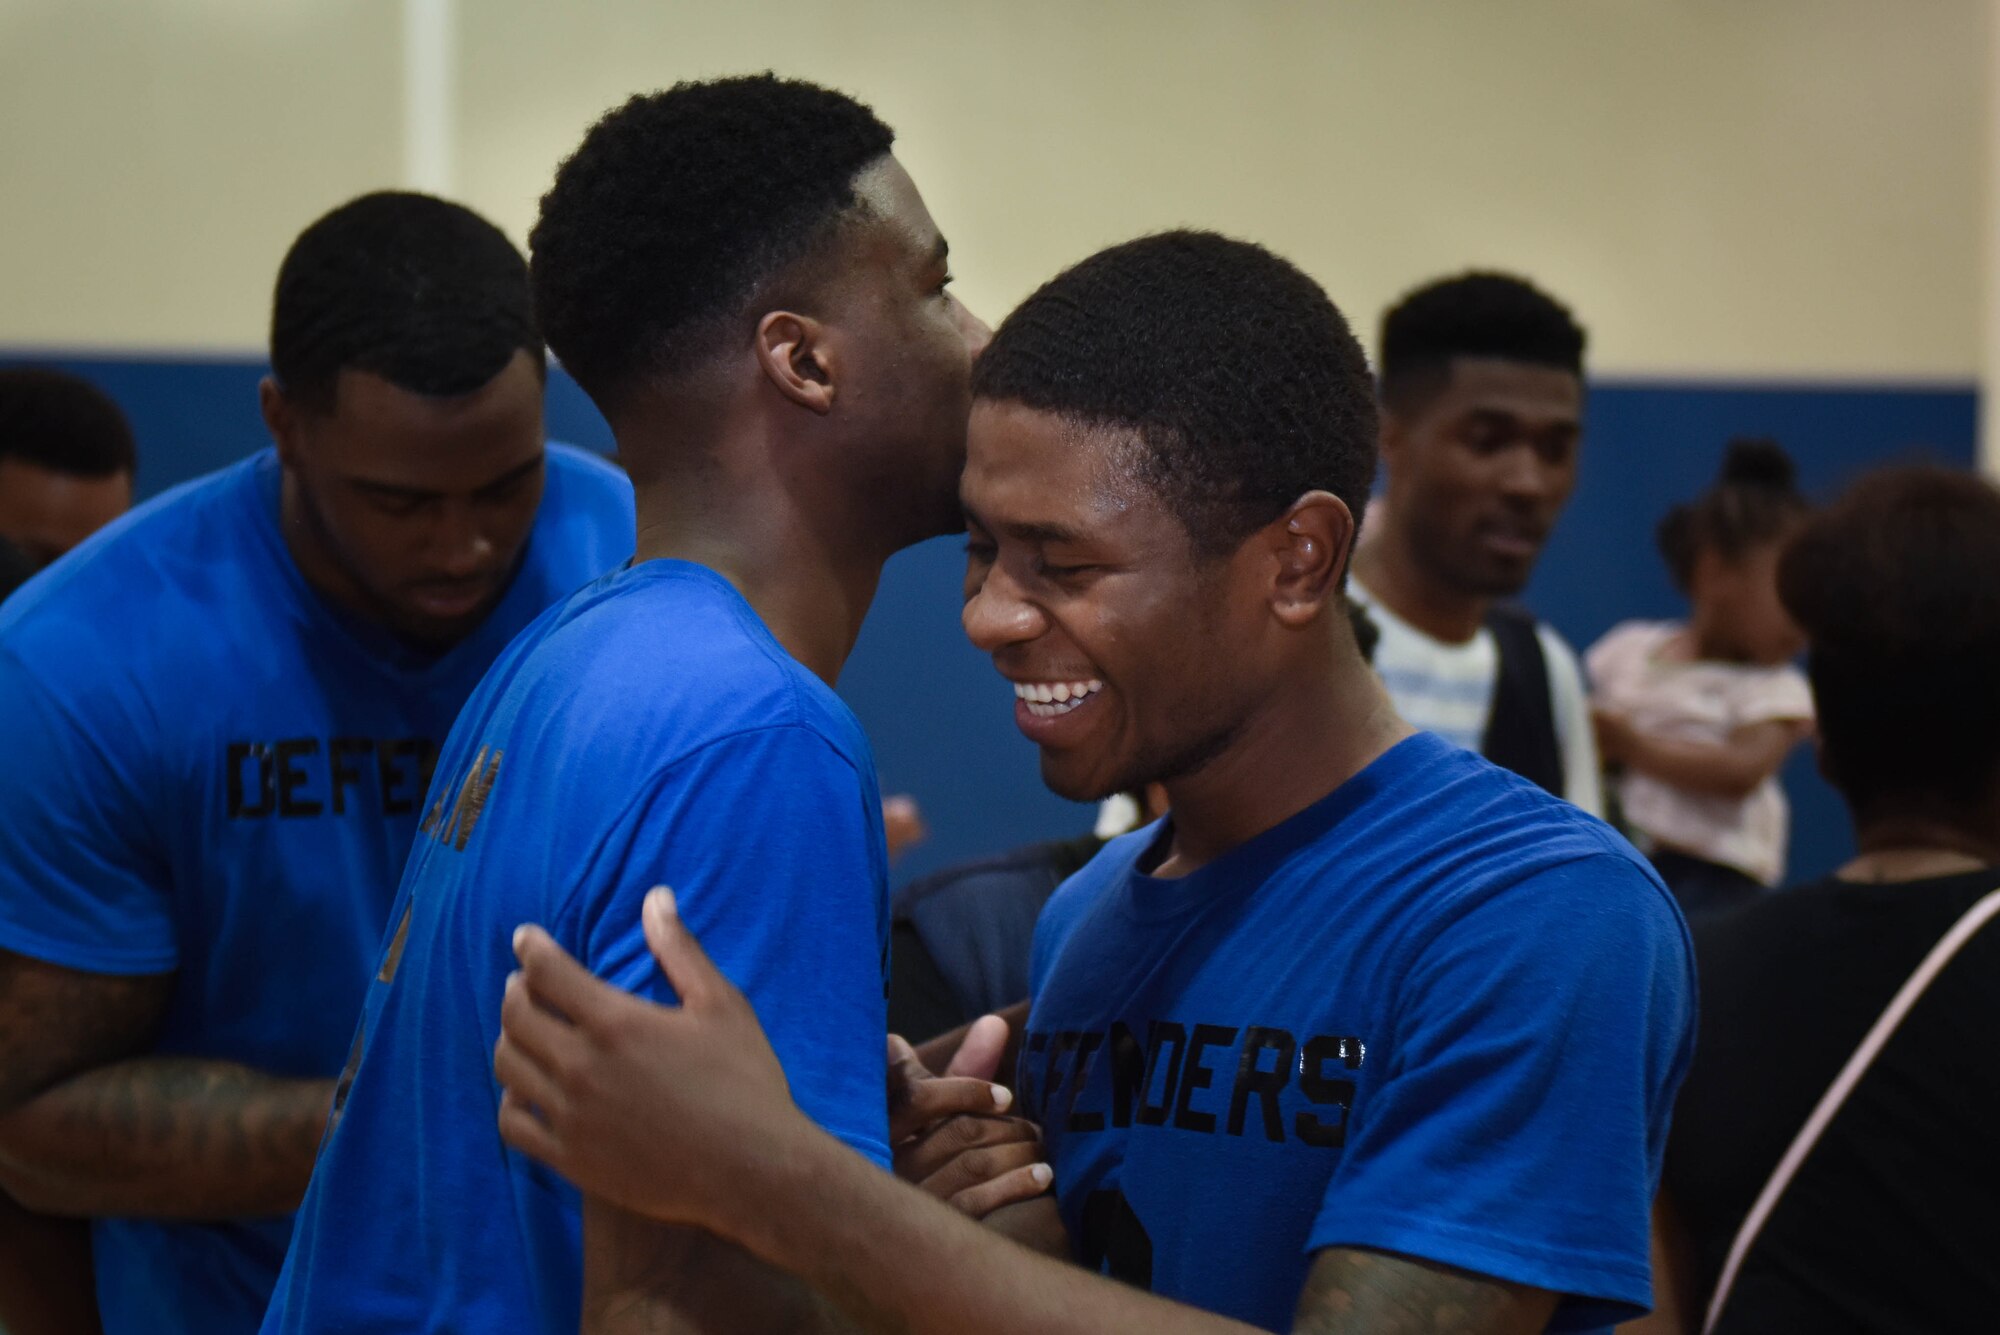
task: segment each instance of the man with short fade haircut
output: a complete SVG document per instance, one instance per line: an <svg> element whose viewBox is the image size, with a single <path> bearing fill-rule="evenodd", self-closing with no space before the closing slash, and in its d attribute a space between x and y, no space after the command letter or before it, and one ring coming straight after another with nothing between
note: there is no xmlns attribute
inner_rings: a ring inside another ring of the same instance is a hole
<svg viewBox="0 0 2000 1335"><path fill-rule="evenodd" d="M808 1282L865 1328L954 1335L1012 1332L1517 1332L1600 1329L1648 1305L1647 1219L1674 1093L1690 1056L1694 982L1684 924L1647 863L1604 824L1524 780L1399 719L1360 651L1341 588L1376 456L1373 394L1362 352L1336 309L1309 278L1267 250L1207 233L1168 233L1103 251L1048 283L1008 317L979 364L962 491L970 532L964 626L1007 680L1052 790L1084 801L1158 781L1169 797L1167 818L1112 842L1050 899L1035 933L1031 1010L1016 1083L1021 1110L1041 1123L1049 1161L1003 1170L983 1146L938 1169L961 1210L1055 1187L1055 1195L994 1215L1018 1238L1043 1230L1072 1266L1035 1255L873 1170L797 1113L743 998L713 969L665 892L647 898L645 930L683 1007L665 1008L601 986L534 927L516 938L524 975L503 1000L501 1129L511 1142L632 1209L717 1231Z"/></svg>
<svg viewBox="0 0 2000 1335"><path fill-rule="evenodd" d="M96 1296L107 1332L255 1331L279 1269L441 743L459 707L504 644L552 602L631 554L631 487L609 463L543 440L544 355L522 256L496 228L460 206L419 194L368 194L326 214L297 237L278 272L261 408L275 447L154 499L0 607L0 1071L0 1187L35 1212L93 1219ZM4 1302L59 1302L46 1291L63 1269L13 1278L45 1291Z"/></svg>
<svg viewBox="0 0 2000 1335"><path fill-rule="evenodd" d="M132 430L118 404L88 380L50 367L0 367L0 537L38 566L48 564L127 511L132 503L136 453Z"/></svg>
<svg viewBox="0 0 2000 1335"><path fill-rule="evenodd" d="M889 922L880 792L865 735L832 688L892 552L955 528L972 362L988 331L952 297L946 245L875 114L842 93L766 75L683 85L633 99L602 117L556 174L530 238L536 295L552 348L607 417L638 492L638 559L574 594L509 647L461 715L444 750L431 813L420 832L267 1331L378 1330L576 1331L644 1329L802 1331L821 1324L818 1301L730 1244L590 1199L500 1142L491 1059L513 928L542 920L606 985L669 999L640 934L639 905L649 887L670 880L768 1026L797 1107L872 1163L888 1164L884 981Z"/></svg>
<svg viewBox="0 0 2000 1335"><path fill-rule="evenodd" d="M1432 283L1409 294L1383 317L1380 352L1381 453L1388 481L1354 561L1353 593L1381 628L1375 666L1405 719L1492 760L1597 815L1603 808L1597 752L1579 662L1558 633L1509 600L1522 591L1575 482L1582 413L1584 332L1564 307L1519 277L1478 271Z"/></svg>

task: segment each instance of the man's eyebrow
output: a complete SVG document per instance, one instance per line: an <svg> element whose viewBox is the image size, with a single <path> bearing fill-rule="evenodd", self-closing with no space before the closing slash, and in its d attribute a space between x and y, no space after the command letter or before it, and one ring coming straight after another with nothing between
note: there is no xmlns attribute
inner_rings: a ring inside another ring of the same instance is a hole
<svg viewBox="0 0 2000 1335"><path fill-rule="evenodd" d="M537 455L490 481L479 486L475 491L481 493L498 490L517 482L540 468L544 461L543 456Z"/></svg>
<svg viewBox="0 0 2000 1335"><path fill-rule="evenodd" d="M1006 535L1028 543L1043 545L1077 543L1082 541L1082 536L1075 530L1060 524L1051 522L1004 523L999 527Z"/></svg>
<svg viewBox="0 0 2000 1335"><path fill-rule="evenodd" d="M349 479L349 485L357 489L388 498L419 500L433 499L447 494L436 489L416 488L364 478ZM539 456L507 470L499 476L482 483L472 489L474 494L481 494L502 489L517 482L542 466L543 459Z"/></svg>
<svg viewBox="0 0 2000 1335"><path fill-rule="evenodd" d="M949 240L940 233L932 250L931 263L938 265L947 265L950 251Z"/></svg>

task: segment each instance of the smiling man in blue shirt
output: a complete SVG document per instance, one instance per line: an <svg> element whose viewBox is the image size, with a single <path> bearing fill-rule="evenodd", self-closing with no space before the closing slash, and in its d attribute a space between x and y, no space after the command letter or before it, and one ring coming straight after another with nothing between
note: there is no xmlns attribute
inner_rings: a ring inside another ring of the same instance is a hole
<svg viewBox="0 0 2000 1335"><path fill-rule="evenodd" d="M979 366L962 491L970 531L964 626L1007 681L1050 788L1078 800L1163 783L1169 817L1112 843L1053 895L1038 924L1018 1098L1043 1129L1056 1193L1040 1221L1069 1266L1012 1245L856 1158L792 1108L752 1012L692 944L704 925L649 898L646 931L684 1007L654 1006L592 980L546 931L523 931L494 1068L510 1090L500 1121L509 1141L631 1209L716 1231L802 1279L865 1327L944 1335L1062 1332L1507 1335L1604 1329L1649 1305L1648 1218L1673 1098L1691 1054L1694 982L1685 927L1656 875L1609 827L1534 785L1401 720L1360 652L1341 585L1375 462L1374 397L1363 355L1339 313L1310 278L1266 250L1211 234L1170 232L1109 249L1053 279L1007 318Z"/></svg>

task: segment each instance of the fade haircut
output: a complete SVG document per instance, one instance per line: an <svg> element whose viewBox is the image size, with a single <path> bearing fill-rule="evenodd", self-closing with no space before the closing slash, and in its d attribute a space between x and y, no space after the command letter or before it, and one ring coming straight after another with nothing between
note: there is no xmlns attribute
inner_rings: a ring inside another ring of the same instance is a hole
<svg viewBox="0 0 2000 1335"><path fill-rule="evenodd" d="M981 399L1019 403L1089 428L1130 429L1143 445L1136 463L1140 476L1188 532L1196 552L1207 557L1226 555L1310 490L1326 490L1344 501L1359 524L1373 482L1376 454L1376 410L1366 357L1342 315L1317 283L1293 265L1260 246L1207 232L1173 230L1102 250L1047 282L1006 319L975 367L974 393Z"/></svg>
<svg viewBox="0 0 2000 1335"><path fill-rule="evenodd" d="M1586 334L1565 307L1524 279L1502 273L1474 271L1428 284L1413 291L1385 313L1381 325L1380 370L1382 401L1400 413L1416 410L1448 383L1453 362L1460 358L1488 358L1558 369L1582 379Z"/></svg>
<svg viewBox="0 0 2000 1335"><path fill-rule="evenodd" d="M14 458L52 472L75 477L103 478L136 471L136 448L132 430L120 406L88 380L53 368L15 367L0 369L0 459Z"/></svg>
<svg viewBox="0 0 2000 1335"><path fill-rule="evenodd" d="M1783 540L1809 514L1809 502L1797 487L1794 461L1775 440L1747 436L1730 441L1716 481L1696 499L1673 507L1656 528L1656 542L1678 589L1688 593L1696 564L1703 551L1713 551L1730 564L1741 561L1752 549Z"/></svg>
<svg viewBox="0 0 2000 1335"><path fill-rule="evenodd" d="M1906 466L1863 475L1838 501L1806 522L1781 557L1778 594L1805 634L1825 771L1859 819L1916 811L1960 815L1976 812L2000 780L2000 556L2000 490L1974 475L1938 467Z"/></svg>
<svg viewBox="0 0 2000 1335"><path fill-rule="evenodd" d="M534 292L550 348L607 416L637 385L651 378L670 378L697 367L719 348L727 325L760 289L827 239L859 207L853 181L862 170L889 153L895 136L866 106L837 91L768 74L692 83L634 97L599 120L557 172L530 237Z"/></svg>
<svg viewBox="0 0 2000 1335"><path fill-rule="evenodd" d="M404 391L446 397L475 391L501 372L517 351L527 351L542 368L544 349L534 322L525 259L499 229L463 206L413 192L378 192L359 197L316 220L294 241L279 270L273 307L270 353L274 377L289 399L311 412L331 412L341 370L372 372Z"/></svg>

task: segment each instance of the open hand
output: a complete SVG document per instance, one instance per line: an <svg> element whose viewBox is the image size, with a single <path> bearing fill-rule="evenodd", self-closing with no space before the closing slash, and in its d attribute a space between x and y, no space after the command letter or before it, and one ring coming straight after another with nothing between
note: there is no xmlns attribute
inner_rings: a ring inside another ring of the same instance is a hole
<svg viewBox="0 0 2000 1335"><path fill-rule="evenodd" d="M648 945L682 1002L677 1008L646 1001L595 978L537 926L523 926L513 945L522 969L508 980L493 1068L503 1090L498 1127L506 1143L555 1169L583 1190L634 1212L668 1222L718 1227L717 1213L743 1190L745 1178L772 1145L808 1122L791 1101L785 1076L746 998L719 972L678 918L671 891L661 886L647 895L641 916Z"/></svg>

